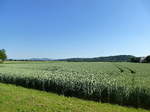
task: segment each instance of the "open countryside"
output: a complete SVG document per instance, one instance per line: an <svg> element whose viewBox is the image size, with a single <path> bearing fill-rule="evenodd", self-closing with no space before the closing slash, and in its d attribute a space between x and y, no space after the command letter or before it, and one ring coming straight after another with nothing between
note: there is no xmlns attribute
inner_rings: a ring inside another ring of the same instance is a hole
<svg viewBox="0 0 150 112"><path fill-rule="evenodd" d="M150 112L150 30L150 0L0 0L0 112Z"/></svg>

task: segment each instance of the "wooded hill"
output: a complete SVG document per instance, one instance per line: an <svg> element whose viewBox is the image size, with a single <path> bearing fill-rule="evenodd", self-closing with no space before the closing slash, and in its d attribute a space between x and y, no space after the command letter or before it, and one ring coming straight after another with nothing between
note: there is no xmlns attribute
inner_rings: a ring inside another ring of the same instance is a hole
<svg viewBox="0 0 150 112"><path fill-rule="evenodd" d="M101 57L89 58L75 58L61 59L58 61L62 61L77 62L130 62L132 58L135 58L135 56L129 55L118 55L116 56Z"/></svg>

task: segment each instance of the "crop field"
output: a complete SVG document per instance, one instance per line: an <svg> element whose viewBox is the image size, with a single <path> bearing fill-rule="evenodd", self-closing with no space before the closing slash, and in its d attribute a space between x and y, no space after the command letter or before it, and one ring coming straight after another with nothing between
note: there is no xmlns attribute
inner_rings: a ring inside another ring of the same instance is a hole
<svg viewBox="0 0 150 112"><path fill-rule="evenodd" d="M115 103L115 104L131 106L145 108L150 108L150 64L123 63L99 62L52 62L54 63L48 62L35 62L31 63L26 62L22 63L12 63L0 64L0 82L8 83L13 84L20 85L25 87L43 90L53 92L67 96L73 96L85 99L93 100L103 102Z"/></svg>

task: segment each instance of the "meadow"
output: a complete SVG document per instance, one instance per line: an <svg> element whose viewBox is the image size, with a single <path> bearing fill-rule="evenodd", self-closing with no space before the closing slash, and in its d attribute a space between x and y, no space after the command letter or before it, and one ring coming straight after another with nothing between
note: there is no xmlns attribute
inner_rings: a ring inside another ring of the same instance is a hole
<svg viewBox="0 0 150 112"><path fill-rule="evenodd" d="M4 64L0 64L0 82L14 84L30 88L53 92L63 95L67 96L71 96L78 97L84 99L92 100L100 102L105 102L122 105L133 106L139 108L150 108L150 64L130 63L120 62L114 63L116 62L7 62Z"/></svg>

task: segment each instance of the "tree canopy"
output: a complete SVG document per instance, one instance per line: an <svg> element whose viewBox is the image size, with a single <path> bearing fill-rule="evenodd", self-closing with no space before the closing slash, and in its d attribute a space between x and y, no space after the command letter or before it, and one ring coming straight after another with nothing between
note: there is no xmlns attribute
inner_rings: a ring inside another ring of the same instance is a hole
<svg viewBox="0 0 150 112"><path fill-rule="evenodd" d="M150 63L150 55L146 57L145 60L146 63Z"/></svg>
<svg viewBox="0 0 150 112"><path fill-rule="evenodd" d="M6 52L5 49L1 49L0 52L0 61L2 62L6 60L7 58Z"/></svg>

